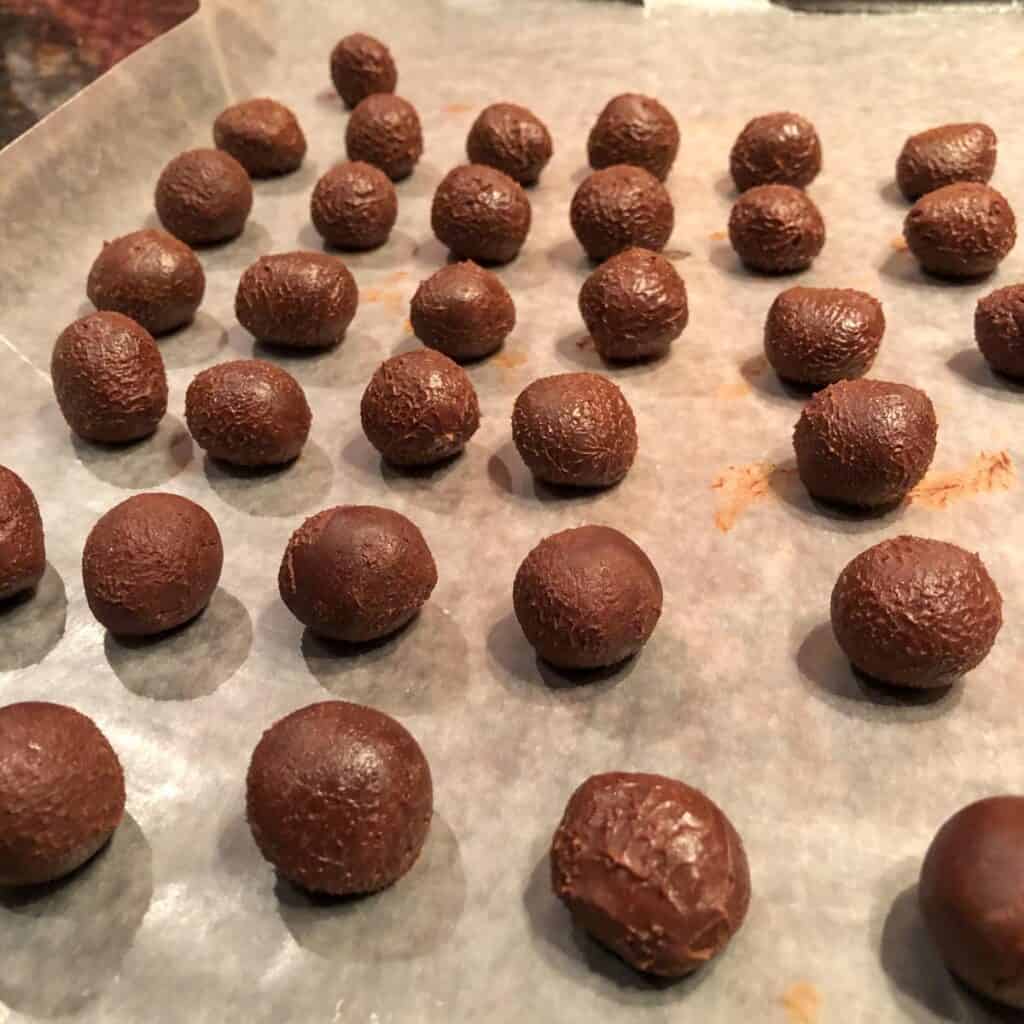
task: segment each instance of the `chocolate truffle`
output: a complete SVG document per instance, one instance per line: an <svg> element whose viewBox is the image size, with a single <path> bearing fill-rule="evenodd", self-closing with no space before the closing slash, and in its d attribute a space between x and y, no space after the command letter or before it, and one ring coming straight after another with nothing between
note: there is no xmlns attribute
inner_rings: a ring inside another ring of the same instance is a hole
<svg viewBox="0 0 1024 1024"><path fill-rule="evenodd" d="M153 335L163 334L191 322L204 296L205 277L202 265L191 248L168 233L157 229L145 229L105 242L90 271L87 284L87 296L98 310L118 312L134 320Z"/></svg>
<svg viewBox="0 0 1024 1024"><path fill-rule="evenodd" d="M730 169L737 191L742 192L760 185L776 184L802 188L810 184L821 170L822 157L820 140L812 123L800 115L788 112L778 112L757 117L748 122L735 141L730 154Z"/></svg>
<svg viewBox="0 0 1024 1024"><path fill-rule="evenodd" d="M780 292L768 312L764 330L764 348L768 360L780 378L804 386L819 388L843 379L859 377L869 370L877 354L886 327L881 302L865 292L852 289L798 287Z"/></svg>
<svg viewBox="0 0 1024 1024"><path fill-rule="evenodd" d="M263 734L252 755L246 781L246 813L253 837L262 855L285 879L307 890L343 897L385 889L406 874L416 861L427 837L433 812L433 791L430 767L418 742L398 721L372 708L341 701L328 701L307 706L278 721Z"/></svg>
<svg viewBox="0 0 1024 1024"><path fill-rule="evenodd" d="M346 130L346 147L349 160L366 162L379 168L394 182L410 176L423 151L423 140L421 124L416 110L408 101L389 93L375 93L360 101L350 116Z"/></svg>
<svg viewBox="0 0 1024 1024"><path fill-rule="evenodd" d="M593 173L578 186L571 203L570 218L572 228L591 261L601 262L618 253L633 246L659 251L664 248L674 228L674 210L669 194L657 178L642 168L626 165L616 165Z"/></svg>
<svg viewBox="0 0 1024 1024"><path fill-rule="evenodd" d="M863 508L885 507L902 500L927 472L935 452L938 427L932 402L924 392L902 384L866 379L842 380L821 390L806 404L794 431L793 440L799 476L810 494L821 501Z"/></svg>
<svg viewBox="0 0 1024 1024"><path fill-rule="evenodd" d="M516 181L492 167L472 164L456 167L447 174L436 190L431 208L431 224L436 237L458 257L485 263L507 263L516 257L528 234L531 223L531 205L526 193Z"/></svg>
<svg viewBox="0 0 1024 1024"><path fill-rule="evenodd" d="M637 432L633 411L617 385L605 377L591 373L567 373L536 380L521 392L515 403L512 418L513 439L519 454L535 478L550 484L593 488L609 486L621 480L632 466L637 450Z"/></svg>
<svg viewBox="0 0 1024 1024"><path fill-rule="evenodd" d="M494 167L524 186L535 184L553 154L552 139L546 126L527 108L511 103L495 103L482 110L472 126L467 139L467 155L470 163Z"/></svg>
<svg viewBox="0 0 1024 1024"><path fill-rule="evenodd" d="M349 644L367 643L393 633L411 620L428 599L438 579L434 559L419 529L409 519L391 510L370 506L337 506L308 518L293 534L287 546L279 573L279 588L283 602L297 619L317 634Z"/></svg>
<svg viewBox="0 0 1024 1024"><path fill-rule="evenodd" d="M213 132L216 147L230 154L252 177L259 178L276 176L294 171L301 165L307 149L306 139L296 116L290 108L270 98L253 98L228 107L215 120Z"/></svg>
<svg viewBox="0 0 1024 1024"><path fill-rule="evenodd" d="M1024 285L1018 284L998 289L978 301L974 319L975 338L981 352L994 371L1019 379L1024 378Z"/></svg>
<svg viewBox="0 0 1024 1024"><path fill-rule="evenodd" d="M579 306L582 317L600 355L607 360L627 362L644 360L663 356L688 323L687 293L684 282L672 264L662 255L645 249L630 248L609 258L589 275L579 293Z"/></svg>
<svg viewBox="0 0 1024 1024"><path fill-rule="evenodd" d="M358 303L358 290L354 279L342 260L329 254L306 252L291 252L261 257L243 273L236 292L235 309L238 321L262 343L292 349L320 349L332 347L340 342L355 315Z"/></svg>
<svg viewBox="0 0 1024 1024"><path fill-rule="evenodd" d="M930 846L922 865L918 895L924 923L948 968L966 984L996 1002L1024 1010L1024 908L1019 897L1024 888L1024 798L1015 794L985 798L960 810L942 826Z"/></svg>
<svg viewBox="0 0 1024 1024"><path fill-rule="evenodd" d="M117 312L98 312L76 320L63 331L56 341L51 360L51 376L57 402L68 425L80 437L94 442L121 443L140 439L153 434L166 411L168 395L167 379L161 354L151 335L134 321Z"/></svg>
<svg viewBox="0 0 1024 1024"><path fill-rule="evenodd" d="M706 964L721 952L740 928L748 910L752 886L742 839L721 809L702 792L670 777L645 773L610 772L591 776L572 794L551 845L552 888L580 928L639 971L667 977L683 977Z"/></svg>
<svg viewBox="0 0 1024 1024"><path fill-rule="evenodd" d="M988 183L994 171L997 153L997 138L990 126L980 123L964 123L943 125L911 136L906 140L896 165L896 177L899 188L907 199L912 201L929 192L957 182L971 182Z"/></svg>
<svg viewBox="0 0 1024 1024"><path fill-rule="evenodd" d="M37 502L30 488L16 473L0 465L0 602L36 588L45 571L46 559L43 526Z"/></svg>
<svg viewBox="0 0 1024 1024"><path fill-rule="evenodd" d="M207 245L231 239L242 233L253 203L253 189L246 169L234 157L218 149L195 149L181 154L172 160L161 173L155 192L156 211L163 226L173 235L190 245Z"/></svg>
<svg viewBox="0 0 1024 1024"><path fill-rule="evenodd" d="M411 324L416 336L426 345L443 353L456 361L468 361L481 358L499 349L516 323L516 310L511 296L496 274L469 261L445 265L418 286L411 303Z"/></svg>
<svg viewBox="0 0 1024 1024"><path fill-rule="evenodd" d="M360 33L354 33L341 39L333 49L330 60L331 77L336 90L349 108L355 107L364 98L377 93L393 93L397 84L397 70L389 49L376 38Z"/></svg>
<svg viewBox="0 0 1024 1024"><path fill-rule="evenodd" d="M646 554L624 534L609 527L589 525L553 534L539 543L524 559L514 580L513 597L515 614L528 641L545 661L563 670L592 669L614 665L636 654L649 639L661 614L663 595L659 575Z"/></svg>
<svg viewBox="0 0 1024 1024"><path fill-rule="evenodd" d="M444 354L425 348L395 356L382 363L373 376L363 395L361 403L361 422L367 438L389 463L399 466L428 466L460 453L479 426L480 414L477 394L467 373Z"/></svg>
<svg viewBox="0 0 1024 1024"><path fill-rule="evenodd" d="M596 170L627 164L643 168L661 181L665 180L677 155L680 138L678 126L672 114L656 99L638 94L627 93L615 97L607 103L591 130L588 139L588 158L591 167Z"/></svg>
<svg viewBox="0 0 1024 1024"><path fill-rule="evenodd" d="M731 245L744 265L753 270L770 274L790 273L806 269L820 252L825 242L825 225L817 206L801 190L787 185L765 185L754 187L744 192L733 206L729 221L729 234Z"/></svg>
<svg viewBox="0 0 1024 1024"><path fill-rule="evenodd" d="M122 820L125 806L125 789L122 767L110 743L90 718L67 706L44 702L22 702L0 708L0 836L0 886L34 885L54 881L82 866L106 844Z"/></svg>
<svg viewBox="0 0 1024 1024"><path fill-rule="evenodd" d="M202 371L191 382L186 395L185 411L188 427L199 446L212 457L234 465L251 467L279 465L294 460L300 453L309 433L312 416L304 391L292 375L275 365L261 360L239 360L221 364Z"/></svg>
<svg viewBox="0 0 1024 1024"><path fill-rule="evenodd" d="M311 216L315 228L328 245L348 250L368 250L381 246L387 241L397 218L398 204L395 188L385 173L371 164L360 162L343 162L331 168L317 182L311 198Z"/></svg>
<svg viewBox="0 0 1024 1024"><path fill-rule="evenodd" d="M921 197L910 210L904 222L904 236L909 248L925 271L940 277L959 278L979 277L991 273L1012 249L1016 240L1016 224L1013 212L1004 196L989 186L977 183L958 183L940 188Z"/></svg>
<svg viewBox="0 0 1024 1024"><path fill-rule="evenodd" d="M218 583L224 558L221 538L215 522L203 508L187 498L167 493L147 493L133 496L111 509L97 521L86 540L82 564L84 590L90 609L99 622L117 636L154 636L190 621L206 607Z"/></svg>

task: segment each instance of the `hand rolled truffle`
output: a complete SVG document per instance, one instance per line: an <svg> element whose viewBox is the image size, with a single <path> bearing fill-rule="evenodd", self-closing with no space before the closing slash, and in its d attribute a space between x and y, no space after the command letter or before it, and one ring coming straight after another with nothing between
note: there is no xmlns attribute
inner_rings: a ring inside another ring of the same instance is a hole
<svg viewBox="0 0 1024 1024"><path fill-rule="evenodd" d="M550 858L553 890L580 927L635 969L664 977L682 977L705 965L724 949L745 920L752 892L744 843L723 811L703 793L675 779L648 773L610 772L591 776L572 795L552 842Z"/></svg>
<svg viewBox="0 0 1024 1024"><path fill-rule="evenodd" d="M397 84L397 70L391 54L387 46L374 37L361 33L355 33L342 38L333 49L330 60L331 77L336 90L349 108L354 108L363 98L378 93L393 93Z"/></svg>
<svg viewBox="0 0 1024 1024"><path fill-rule="evenodd" d="M760 185L777 184L803 188L810 184L821 170L822 160L821 144L814 125L801 115L788 112L778 112L757 117L748 122L735 141L730 154L730 171L738 193Z"/></svg>
<svg viewBox="0 0 1024 1024"><path fill-rule="evenodd" d="M6 467L0 466L0 602L35 589L45 572L46 560L43 524L37 502L32 491L19 475Z"/></svg>
<svg viewBox="0 0 1024 1024"><path fill-rule="evenodd" d="M643 168L661 181L665 180L677 155L680 138L679 129L674 117L657 99L639 94L627 93L615 97L607 103L591 130L588 139L588 158L591 167L596 170L626 164Z"/></svg>
<svg viewBox="0 0 1024 1024"><path fill-rule="evenodd" d="M1016 379L1024 379L1024 285L1018 284L998 289L979 300L976 307L974 325L976 341L983 356L993 370Z"/></svg>
<svg viewBox="0 0 1024 1024"><path fill-rule="evenodd" d="M333 167L318 180L311 197L311 217L315 228L327 244L341 249L366 250L377 248L386 242L397 219L398 203L395 188L385 173L371 164L360 162L344 162Z"/></svg>
<svg viewBox="0 0 1024 1024"><path fill-rule="evenodd" d="M825 225L818 208L804 192L789 185L762 185L746 190L733 205L729 221L729 234L731 245L744 265L753 270L769 274L791 273L808 268L825 244Z"/></svg>
<svg viewBox="0 0 1024 1024"><path fill-rule="evenodd" d="M899 188L907 199L913 201L927 193L957 182L971 182L988 183L994 171L997 153L997 138L990 126L980 123L945 124L911 136L906 140L896 165L896 177Z"/></svg>
<svg viewBox="0 0 1024 1024"><path fill-rule="evenodd" d="M232 239L241 233L252 207L253 191L249 176L245 169L234 157L218 149L196 149L179 154L165 167L158 180L155 193L156 212L165 229L182 241L193 246L207 245Z"/></svg>
<svg viewBox="0 0 1024 1024"><path fill-rule="evenodd" d="M534 185L553 154L552 139L546 126L527 108L511 103L496 103L485 108L476 119L467 137L467 156L470 163L492 166L524 186Z"/></svg>
<svg viewBox="0 0 1024 1024"><path fill-rule="evenodd" d="M369 163L379 168L394 182L410 176L423 151L423 140L421 124L415 108L407 101L390 93L375 93L360 101L350 116L346 129L346 147L349 160Z"/></svg>
<svg viewBox="0 0 1024 1024"><path fill-rule="evenodd" d="M271 177L288 173L300 168L307 149L306 139L296 116L290 108L270 98L253 98L228 107L215 120L213 131L215 146L235 158L253 178Z"/></svg>

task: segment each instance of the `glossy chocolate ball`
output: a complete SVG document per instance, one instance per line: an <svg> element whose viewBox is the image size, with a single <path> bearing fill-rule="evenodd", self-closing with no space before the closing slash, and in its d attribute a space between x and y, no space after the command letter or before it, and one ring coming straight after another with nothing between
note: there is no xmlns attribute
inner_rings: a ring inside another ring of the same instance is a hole
<svg viewBox="0 0 1024 1024"><path fill-rule="evenodd" d="M195 149L181 154L173 159L160 174L155 193L156 212L165 229L188 245L207 245L232 239L242 232L253 204L253 190L247 170L233 157L218 149Z"/></svg>
<svg viewBox="0 0 1024 1024"><path fill-rule="evenodd" d="M336 90L349 108L355 107L364 98L377 93L393 93L397 84L397 72L394 60L386 45L374 37L361 33L353 33L341 39L333 49L330 60L331 77Z"/></svg>
<svg viewBox="0 0 1024 1024"><path fill-rule="evenodd" d="M216 118L213 131L215 146L235 158L252 177L259 178L276 176L294 171L300 167L307 150L306 139L296 116L290 108L270 98L253 98L228 107Z"/></svg>
<svg viewBox="0 0 1024 1024"><path fill-rule="evenodd" d="M906 141L896 164L896 177L899 188L907 199L913 201L927 193L957 182L971 182L988 183L994 171L997 153L997 139L993 130L987 125L980 123L961 123L939 126L911 136Z"/></svg>
<svg viewBox="0 0 1024 1024"><path fill-rule="evenodd" d="M998 289L979 300L976 307L974 324L976 341L982 354L993 370L1018 379L1024 378L1024 285L1018 284Z"/></svg>
<svg viewBox="0 0 1024 1024"><path fill-rule="evenodd" d="M473 123L467 139L467 156L470 163L492 166L524 186L535 184L553 154L552 139L546 126L527 108L511 103L495 103L484 109Z"/></svg>
<svg viewBox="0 0 1024 1024"><path fill-rule="evenodd" d="M778 184L802 188L810 184L821 170L822 156L820 140L812 123L801 115L788 112L778 112L757 117L749 121L735 141L730 154L730 169L737 191L742 192L759 185Z"/></svg>
<svg viewBox="0 0 1024 1024"><path fill-rule="evenodd" d="M733 205L729 221L729 237L733 248L744 265L753 270L770 274L792 273L808 268L824 246L825 226L819 210L809 197L799 189L786 185L763 185L746 190Z"/></svg>
<svg viewBox="0 0 1024 1024"><path fill-rule="evenodd" d="M349 118L346 130L346 147L349 160L369 163L379 168L394 182L410 176L423 151L423 138L421 124L415 108L407 101L390 93L375 93L360 101Z"/></svg>
<svg viewBox="0 0 1024 1024"><path fill-rule="evenodd" d="M591 130L588 139L588 157L591 168L598 170L623 164L641 167L663 182L666 178L676 157L680 139L679 129L674 117L657 99L639 94L627 93L615 97L607 103Z"/></svg>
<svg viewBox="0 0 1024 1024"><path fill-rule="evenodd" d="M311 198L311 217L315 228L328 245L347 250L367 250L379 247L387 241L397 218L398 202L395 187L384 172L370 164L361 162L344 162L328 170L317 182Z"/></svg>
<svg viewBox="0 0 1024 1024"><path fill-rule="evenodd" d="M34 589L44 575L46 564L44 533L39 507L32 491L19 475L6 467L0 466L0 602Z"/></svg>

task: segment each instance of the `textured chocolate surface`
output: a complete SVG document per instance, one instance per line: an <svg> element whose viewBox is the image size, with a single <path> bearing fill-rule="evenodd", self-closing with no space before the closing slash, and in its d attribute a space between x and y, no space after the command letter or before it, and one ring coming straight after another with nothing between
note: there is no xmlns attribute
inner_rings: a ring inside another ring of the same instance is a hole
<svg viewBox="0 0 1024 1024"><path fill-rule="evenodd" d="M976 307L974 323L975 338L981 353L994 370L1015 378L1024 379L1024 285L1018 284L997 289L979 300Z"/></svg>
<svg viewBox="0 0 1024 1024"><path fill-rule="evenodd" d="M552 138L545 124L525 107L510 103L496 103L484 108L471 127L467 140L467 156L470 163L487 165L497 169L523 185L534 185L553 154Z"/></svg>
<svg viewBox="0 0 1024 1024"><path fill-rule="evenodd" d="M590 166L597 170L621 164L628 164L643 168L662 181L666 179L676 157L680 139L679 129L674 117L657 99L639 94L627 93L615 97L607 103L590 131L587 147Z"/></svg>
<svg viewBox="0 0 1024 1024"><path fill-rule="evenodd" d="M733 205L728 228L731 245L740 259L748 268L764 273L774 274L795 272L808 268L824 246L826 234L824 222L816 204L799 189L786 185L762 185L746 190Z"/></svg>
<svg viewBox="0 0 1024 1024"><path fill-rule="evenodd" d="M397 84L397 72L394 60L387 46L374 37L361 33L353 33L341 39L333 49L330 60L330 73L335 88L348 107L354 107L367 96L378 93L393 93Z"/></svg>
<svg viewBox="0 0 1024 1024"><path fill-rule="evenodd" d="M896 164L896 177L899 188L907 199L912 201L929 192L957 182L971 182L988 183L994 171L997 154L997 139L993 130L987 125L980 123L945 124L911 136L906 140Z"/></svg>
<svg viewBox="0 0 1024 1024"><path fill-rule="evenodd" d="M371 164L349 160L334 166L319 179L312 194L310 208L312 221L317 231L329 245L348 250L367 250L381 246L386 242L397 218L398 202L394 186L385 173Z"/></svg>
<svg viewBox="0 0 1024 1024"><path fill-rule="evenodd" d="M46 559L43 524L37 502L32 491L17 473L0 465L0 602L34 589L45 573Z"/></svg>
<svg viewBox="0 0 1024 1024"><path fill-rule="evenodd" d="M421 124L415 108L407 101L390 93L375 93L360 101L349 117L345 135L348 160L366 162L379 168L394 182L410 176L423 151L423 138Z"/></svg>
<svg viewBox="0 0 1024 1024"><path fill-rule="evenodd" d="M756 117L748 122L735 141L730 154L730 171L737 190L741 192L760 185L777 184L803 188L810 184L821 170L822 162L821 144L814 125L801 115L789 112L778 112Z"/></svg>
<svg viewBox="0 0 1024 1024"><path fill-rule="evenodd" d="M253 98L228 107L215 120L213 134L215 145L235 158L252 177L269 177L288 173L300 167L307 150L306 139L296 116L290 108L270 98Z"/></svg>

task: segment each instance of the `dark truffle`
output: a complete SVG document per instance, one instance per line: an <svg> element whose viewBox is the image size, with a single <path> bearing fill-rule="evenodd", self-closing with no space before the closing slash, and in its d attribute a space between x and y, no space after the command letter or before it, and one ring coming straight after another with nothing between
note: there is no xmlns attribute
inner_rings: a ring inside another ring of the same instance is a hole
<svg viewBox="0 0 1024 1024"><path fill-rule="evenodd" d="M418 742L398 721L375 709L338 700L309 705L281 719L263 734L252 755L246 782L247 819L258 849L285 879L310 891L346 896L375 892L393 884L412 868L427 838L433 811L433 791L430 767Z"/></svg>
<svg viewBox="0 0 1024 1024"><path fill-rule="evenodd" d="M663 182L666 178L676 157L680 139L678 126L672 114L656 99L638 94L627 93L615 97L607 103L591 130L588 139L588 155L590 166L597 170L623 164L641 167Z"/></svg>
<svg viewBox="0 0 1024 1024"><path fill-rule="evenodd" d="M381 246L387 241L398 215L398 200L393 184L384 172L368 163L350 161L333 166L318 180L311 197L311 216L315 229L329 245L348 250L368 250Z"/></svg>
<svg viewBox="0 0 1024 1024"><path fill-rule="evenodd" d="M664 248L674 228L674 209L669 194L657 178L642 168L626 165L616 165L593 173L578 186L571 203L570 218L572 228L591 261L601 262L628 248L637 247L658 251Z"/></svg>
<svg viewBox="0 0 1024 1024"><path fill-rule="evenodd" d="M76 320L63 331L56 341L51 360L51 376L57 402L70 428L82 438L95 442L120 443L137 440L153 434L166 411L168 395L166 374L161 354L151 335L134 321L116 312L98 312Z"/></svg>
<svg viewBox="0 0 1024 1024"><path fill-rule="evenodd" d="M838 381L819 392L806 404L794 432L794 446L799 476L810 494L822 501L863 508L885 507L902 500L927 472L936 449L937 423L932 403L924 392L902 384L864 379Z"/></svg>
<svg viewBox="0 0 1024 1024"><path fill-rule="evenodd" d="M799 189L785 185L763 185L746 190L733 205L729 221L729 237L733 248L742 262L750 269L769 274L789 273L803 270L810 266L823 247L826 235L824 222L818 209L811 199Z"/></svg>
<svg viewBox="0 0 1024 1024"><path fill-rule="evenodd" d="M341 39L333 49L330 60L331 77L336 90L349 108L355 107L364 98L377 93L393 93L397 84L397 70L389 49L376 38L360 33L354 33Z"/></svg>
<svg viewBox="0 0 1024 1024"><path fill-rule="evenodd" d="M221 364L202 371L191 382L186 395L185 411L188 428L198 444L212 457L239 466L270 466L290 462L299 455L308 437L312 415L303 389L291 374L277 366L261 360L239 360Z"/></svg>
<svg viewBox="0 0 1024 1024"><path fill-rule="evenodd" d="M921 197L910 210L904 222L904 236L909 248L924 270L937 276L953 278L979 277L991 273L1012 249L1016 240L1016 224L1013 212L1004 196L987 185L975 183L958 183L940 188Z"/></svg>
<svg viewBox="0 0 1024 1024"><path fill-rule="evenodd" d="M33 493L19 475L7 468L0 465L0 602L34 589L45 572L46 558L43 526L39 508Z"/></svg>
<svg viewBox="0 0 1024 1024"><path fill-rule="evenodd" d="M93 857L108 841L124 816L125 790L122 766L107 739L90 718L67 706L43 702L23 702L0 707L0 812L4 824L0 832L0 886L20 886L47 883L65 876Z"/></svg>
<svg viewBox="0 0 1024 1024"><path fill-rule="evenodd" d="M156 211L163 226L174 236L190 245L207 245L231 239L242 233L253 203L253 192L249 175L241 164L227 153L217 149L195 149L181 154L173 159L160 174L155 193Z"/></svg>
<svg viewBox="0 0 1024 1024"><path fill-rule="evenodd" d="M974 319L975 339L983 356L995 371L1020 379L1024 378L1024 285L1018 284L998 289L978 301Z"/></svg>
<svg viewBox="0 0 1024 1024"><path fill-rule="evenodd" d="M290 108L270 98L253 98L226 108L215 120L213 132L216 148L225 151L237 160L252 178L270 177L292 172L301 166L307 149L306 139L296 116Z"/></svg>
<svg viewBox="0 0 1024 1024"><path fill-rule="evenodd" d="M97 620L115 635L148 636L166 632L195 618L207 605L218 583L223 563L223 547L217 526L205 509L189 499L169 493L149 493L133 496L111 509L97 521L86 540L82 563L84 590L90 608Z"/></svg>
<svg viewBox="0 0 1024 1024"><path fill-rule="evenodd" d="M281 599L298 620L320 635L351 644L366 643L391 634L409 622L428 599L438 579L434 559L419 529L409 519L391 510L370 506L338 506L309 517L293 534L287 546L278 577Z"/></svg>
<svg viewBox="0 0 1024 1024"><path fill-rule="evenodd" d="M688 305L685 284L673 265L662 255L645 249L630 248L609 258L589 275L579 293L579 307L582 317L600 355L610 361L637 361L663 356L688 323Z"/></svg>
<svg viewBox="0 0 1024 1024"><path fill-rule="evenodd" d="M516 324L516 310L511 295L496 275L469 260L444 266L419 285L411 303L411 324L416 336L426 345L443 353L456 361L467 361L481 358L499 349Z"/></svg>
<svg viewBox="0 0 1024 1024"><path fill-rule="evenodd" d="M236 292L235 309L238 321L262 343L293 349L319 349L332 347L340 342L355 315L358 303L358 292L355 280L342 260L332 255L308 252L292 252L261 257L243 273Z"/></svg>
<svg viewBox="0 0 1024 1024"><path fill-rule="evenodd" d="M752 891L746 854L740 836L722 810L703 793L675 779L648 773L609 772L589 777L573 794L551 844L551 887L581 928L637 970L666 977L681 977L705 965L724 949L745 919Z"/></svg>
<svg viewBox="0 0 1024 1024"><path fill-rule="evenodd" d="M635 418L632 409L617 385L605 377L591 373L567 373L536 380L521 392L515 403L512 418L513 439L519 454L535 478L550 484L593 488L610 486L624 478L634 461L638 444Z"/></svg>
<svg viewBox="0 0 1024 1024"><path fill-rule="evenodd" d="M487 165L497 169L525 186L535 184L553 154L552 139L546 126L527 108L511 103L495 103L482 110L472 126L467 139L467 155L470 163Z"/></svg>
<svg viewBox="0 0 1024 1024"><path fill-rule="evenodd" d="M859 377L869 370L877 354L886 327L881 302L865 292L851 289L792 287L780 293L769 310L764 329L764 348L768 360L780 378L804 386L819 388L843 379Z"/></svg>
<svg viewBox="0 0 1024 1024"><path fill-rule="evenodd" d="M822 156L820 140L812 123L800 115L788 112L778 112L757 117L748 122L735 141L730 154L730 169L737 191L742 192L760 185L777 184L803 188L810 184L821 170Z"/></svg>
<svg viewBox="0 0 1024 1024"><path fill-rule="evenodd" d="M447 174L436 190L431 208L431 224L436 237L458 257L485 263L507 263L516 257L528 234L531 223L531 205L526 193L516 181L492 167L472 164L456 167Z"/></svg>
<svg viewBox="0 0 1024 1024"><path fill-rule="evenodd" d="M525 636L541 658L559 668L571 670L610 667L636 654L649 639L661 614L663 595L659 575L646 554L629 537L610 527L588 525L556 533L541 541L522 562L513 585L514 611Z"/></svg>
<svg viewBox="0 0 1024 1024"><path fill-rule="evenodd" d="M896 165L896 177L899 188L907 199L913 201L927 193L957 182L971 182L988 183L994 171L997 153L997 138L990 126L980 123L964 123L943 125L911 136L906 140Z"/></svg>
<svg viewBox="0 0 1024 1024"><path fill-rule="evenodd" d="M105 243L90 270L87 283L87 296L98 310L118 312L132 319L154 335L166 333L191 322L204 296L205 277L202 265L191 248L167 232L146 228Z"/></svg>
<svg viewBox="0 0 1024 1024"><path fill-rule="evenodd" d="M400 466L426 466L448 459L461 451L479 427L480 415L477 394L467 373L448 357L436 351L425 348L395 356L382 363L373 376L363 395L360 409L363 429L369 441L389 463Z"/></svg>
<svg viewBox="0 0 1024 1024"><path fill-rule="evenodd" d="M398 181L410 175L423 152L423 140L421 124L416 110L408 101L389 93L375 93L360 101L350 116L346 130L346 147L349 160L366 162L379 168L393 181Z"/></svg>

